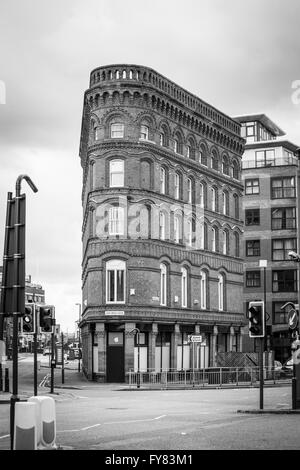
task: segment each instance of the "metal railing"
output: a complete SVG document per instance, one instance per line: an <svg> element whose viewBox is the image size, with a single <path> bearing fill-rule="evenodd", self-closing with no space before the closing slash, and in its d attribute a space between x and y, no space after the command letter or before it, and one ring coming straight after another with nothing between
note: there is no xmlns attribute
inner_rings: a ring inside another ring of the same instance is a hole
<svg viewBox="0 0 300 470"><path fill-rule="evenodd" d="M150 370L138 372L130 370L128 374L128 383L130 387L137 387L138 384L148 388L171 388L176 386L192 388L210 387L243 386L259 385L259 367L248 367L244 368L236 367L216 367L211 368L192 370L162 370L160 371ZM284 379L281 375L280 371L274 369L274 367L264 367L264 382L274 384L284 381Z"/></svg>
<svg viewBox="0 0 300 470"><path fill-rule="evenodd" d="M290 156L284 156L282 157L276 157L272 159L258 160L244 160L242 163L242 169L259 168L278 166L298 165L298 161L296 157Z"/></svg>

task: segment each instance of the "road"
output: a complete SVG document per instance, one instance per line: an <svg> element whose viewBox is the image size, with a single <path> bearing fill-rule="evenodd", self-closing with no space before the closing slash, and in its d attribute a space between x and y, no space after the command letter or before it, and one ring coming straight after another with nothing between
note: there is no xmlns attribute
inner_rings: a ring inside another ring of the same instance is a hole
<svg viewBox="0 0 300 470"><path fill-rule="evenodd" d="M279 450L300 449L300 415L277 414L245 414L237 413L238 409L254 409L259 407L259 389L255 388L242 389L200 390L123 390L120 384L90 384L84 381L81 389L61 389L59 395L54 395L56 403L57 443L67 449L114 450L174 450L205 449L209 450L222 449L275 449ZM291 408L291 391L290 386L265 388L264 393L265 408ZM0 405L0 449L9 449L9 405ZM28 363L20 361L20 371L27 369L27 373L22 372L28 386ZM39 395L50 391L39 388Z"/></svg>

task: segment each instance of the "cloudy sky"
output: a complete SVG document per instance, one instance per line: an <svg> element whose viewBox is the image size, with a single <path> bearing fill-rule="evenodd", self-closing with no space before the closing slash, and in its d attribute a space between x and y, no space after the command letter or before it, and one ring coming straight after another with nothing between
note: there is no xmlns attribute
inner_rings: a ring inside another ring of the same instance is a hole
<svg viewBox="0 0 300 470"><path fill-rule="evenodd" d="M79 312L75 303L81 301L81 187L82 173L78 156L82 112L83 94L88 87L90 72L94 67L116 63L128 63L149 66L229 115L264 112L287 132L288 139L300 146L300 96L293 87L300 86L300 0L184 0L152 0L148 2L132 0L0 0L0 260L2 260L7 191L14 191L16 178L21 174L28 174L40 191L34 195L24 181L22 189L27 193L27 273L46 289L46 301L56 306L57 320L65 331L74 331Z"/></svg>

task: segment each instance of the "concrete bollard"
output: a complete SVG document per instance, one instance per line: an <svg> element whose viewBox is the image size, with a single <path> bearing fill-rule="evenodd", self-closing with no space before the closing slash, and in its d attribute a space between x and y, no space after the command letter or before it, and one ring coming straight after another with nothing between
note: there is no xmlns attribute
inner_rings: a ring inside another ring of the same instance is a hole
<svg viewBox="0 0 300 470"><path fill-rule="evenodd" d="M37 406L36 414L37 432L37 440L39 448L56 448L55 440L56 438L56 416L55 401L53 398L46 396L33 396L28 399L28 402L35 403Z"/></svg>
<svg viewBox="0 0 300 470"><path fill-rule="evenodd" d="M35 403L21 402L20 404L18 401L15 405L14 432L13 450L37 450L37 440L36 417L36 410L37 406Z"/></svg>

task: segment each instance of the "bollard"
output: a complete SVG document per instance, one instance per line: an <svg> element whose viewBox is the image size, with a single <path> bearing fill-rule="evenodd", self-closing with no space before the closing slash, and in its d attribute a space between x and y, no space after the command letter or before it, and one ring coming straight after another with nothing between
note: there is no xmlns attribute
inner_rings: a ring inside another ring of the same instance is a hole
<svg viewBox="0 0 300 470"><path fill-rule="evenodd" d="M37 405L36 415L37 431L37 442L39 448L56 448L55 440L56 438L56 417L55 402L53 398L46 396L33 396L28 399L28 401Z"/></svg>
<svg viewBox="0 0 300 470"><path fill-rule="evenodd" d="M9 369L7 368L5 368L5 390L3 391L8 392L9 392Z"/></svg>
<svg viewBox="0 0 300 470"><path fill-rule="evenodd" d="M13 450L37 450L37 440L36 417L36 410L37 406L35 403L23 402L16 402L15 405L14 433Z"/></svg>

